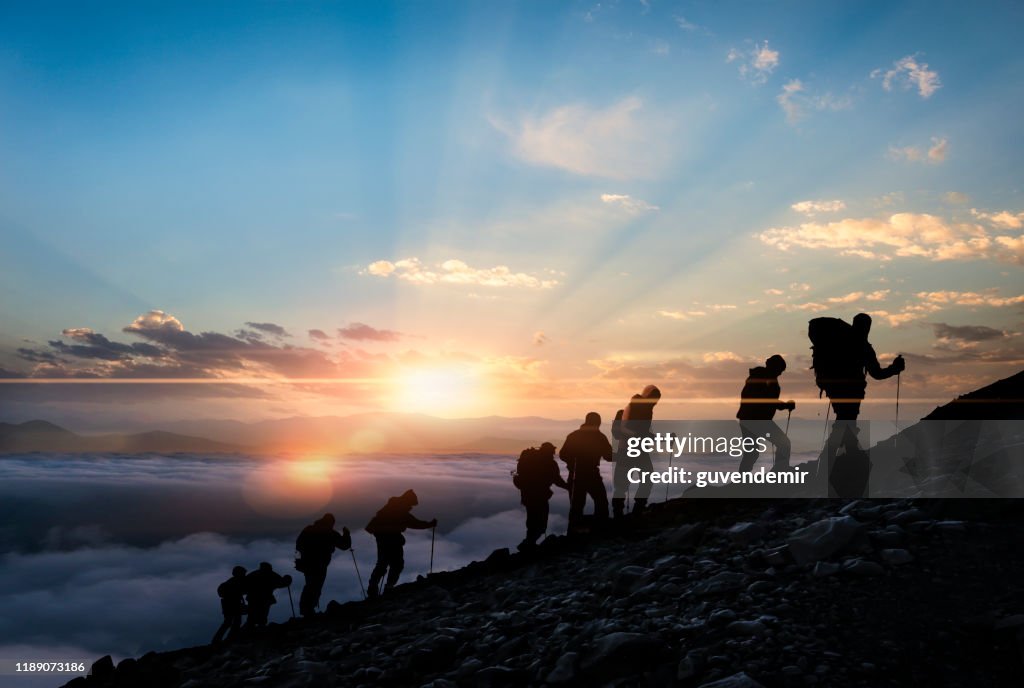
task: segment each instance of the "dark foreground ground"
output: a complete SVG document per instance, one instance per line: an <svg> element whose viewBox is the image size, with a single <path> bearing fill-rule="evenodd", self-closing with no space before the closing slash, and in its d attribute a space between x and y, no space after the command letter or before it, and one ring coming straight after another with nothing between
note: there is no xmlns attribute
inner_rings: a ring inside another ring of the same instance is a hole
<svg viewBox="0 0 1024 688"><path fill-rule="evenodd" d="M268 686L695 686L1021 686L1024 673L1024 509L1018 501L685 500L657 506L631 529L579 539L552 538L530 557L498 550L487 561L400 587L392 597L373 603L332 604L324 616L271 627L264 633L223 648L199 647L124 661L116 668L101 659L89 678L74 679L68 686Z"/></svg>

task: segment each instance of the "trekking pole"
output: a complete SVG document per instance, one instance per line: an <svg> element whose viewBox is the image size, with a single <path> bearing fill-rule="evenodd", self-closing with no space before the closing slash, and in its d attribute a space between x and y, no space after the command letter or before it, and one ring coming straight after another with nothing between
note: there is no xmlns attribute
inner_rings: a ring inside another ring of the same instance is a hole
<svg viewBox="0 0 1024 688"><path fill-rule="evenodd" d="M898 425L899 411L900 391L900 387L901 373L897 373L897 387L896 402L895 421L896 431L898 435L899 430Z"/></svg>
<svg viewBox="0 0 1024 688"><path fill-rule="evenodd" d="M792 411L793 410L789 409L787 415L787 421L785 430L785 434L788 436L789 430Z"/></svg>
<svg viewBox="0 0 1024 688"><path fill-rule="evenodd" d="M295 614L293 601L291 589L291 584L289 583L287 588L288 592L289 601L291 609L291 614L293 619L295 618Z"/></svg>
<svg viewBox="0 0 1024 688"><path fill-rule="evenodd" d="M431 553L430 558L430 566L429 573L432 574L433 565L434 559L435 539L436 531L436 525L432 527Z"/></svg>
<svg viewBox="0 0 1024 688"><path fill-rule="evenodd" d="M350 548L350 551L360 587L361 592L364 600L368 597L362 581L361 576L356 558L354 552L354 548Z"/></svg>
<svg viewBox="0 0 1024 688"><path fill-rule="evenodd" d="M669 453L669 464L668 462L670 477L671 479L671 472L673 459L673 455ZM669 482L666 482L666 494L665 501L667 502L669 499Z"/></svg>
<svg viewBox="0 0 1024 688"><path fill-rule="evenodd" d="M827 432L829 415L831 404L829 400L826 409L826 413L825 424L823 430L823 443L822 454L825 454L827 439ZM820 455L815 470L815 478L816 480L820 472L821 462L821 457Z"/></svg>

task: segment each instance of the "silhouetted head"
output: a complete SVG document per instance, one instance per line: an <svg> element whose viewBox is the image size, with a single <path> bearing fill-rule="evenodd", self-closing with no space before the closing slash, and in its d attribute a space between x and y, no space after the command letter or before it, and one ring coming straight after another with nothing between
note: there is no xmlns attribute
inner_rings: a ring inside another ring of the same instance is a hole
<svg viewBox="0 0 1024 688"><path fill-rule="evenodd" d="M329 527L333 527L337 521L332 513L327 513L318 521L322 524Z"/></svg>
<svg viewBox="0 0 1024 688"><path fill-rule="evenodd" d="M401 501L411 506L414 506L418 505L418 498L415 492L411 489L404 492L400 497Z"/></svg>
<svg viewBox="0 0 1024 688"><path fill-rule="evenodd" d="M859 313L853 318L852 325L855 333L865 338L866 338L870 330L872 322L870 315L863 313Z"/></svg>
<svg viewBox="0 0 1024 688"><path fill-rule="evenodd" d="M539 450L543 455L548 456L554 456L556 448L551 442L545 442L540 446Z"/></svg>
<svg viewBox="0 0 1024 688"><path fill-rule="evenodd" d="M264 572L268 572L272 571L272 565L268 562L261 562L259 565L259 570Z"/></svg>
<svg viewBox="0 0 1024 688"><path fill-rule="evenodd" d="M237 578L242 577L246 575L247 571L244 566L235 566L232 570L232 576Z"/></svg>
<svg viewBox="0 0 1024 688"><path fill-rule="evenodd" d="M768 358L765 365L766 368L772 376L777 377L785 371L787 367L785 360L781 355L775 354Z"/></svg>
<svg viewBox="0 0 1024 688"><path fill-rule="evenodd" d="M588 426L597 427L601 425L602 420L600 414L596 412L590 412L586 414L585 419L584 425Z"/></svg>
<svg viewBox="0 0 1024 688"><path fill-rule="evenodd" d="M643 390L641 394L642 398L653 400L652 403L656 403L661 397L661 393L658 387L654 385L647 385Z"/></svg>

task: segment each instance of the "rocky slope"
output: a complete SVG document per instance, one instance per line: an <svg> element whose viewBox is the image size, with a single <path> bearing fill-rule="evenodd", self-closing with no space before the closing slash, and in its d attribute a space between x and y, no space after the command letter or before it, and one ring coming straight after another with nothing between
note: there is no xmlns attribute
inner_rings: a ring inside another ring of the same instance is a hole
<svg viewBox="0 0 1024 688"><path fill-rule="evenodd" d="M866 686L943 685L1018 686L1024 665L1024 548L1020 547L1024 510L1016 500L883 501L795 500L715 500L680 500L657 506L630 528L571 540L554 536L529 556L498 550L487 560L398 587L393 596L374 602L331 603L327 613L311 621L295 620L223 648L199 647L123 661L115 668L107 657L94 664L91 677L74 679L68 686L436 686Z"/></svg>

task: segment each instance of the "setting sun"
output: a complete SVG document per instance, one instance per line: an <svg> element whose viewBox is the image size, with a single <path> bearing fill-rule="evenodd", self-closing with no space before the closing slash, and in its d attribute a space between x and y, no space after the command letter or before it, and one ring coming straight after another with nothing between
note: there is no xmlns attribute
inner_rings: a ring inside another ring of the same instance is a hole
<svg viewBox="0 0 1024 688"><path fill-rule="evenodd" d="M398 411L430 413L436 415L443 415L471 411L477 404L480 391L479 379L473 371L465 369L431 369L411 370L401 375L396 381L394 408Z"/></svg>

